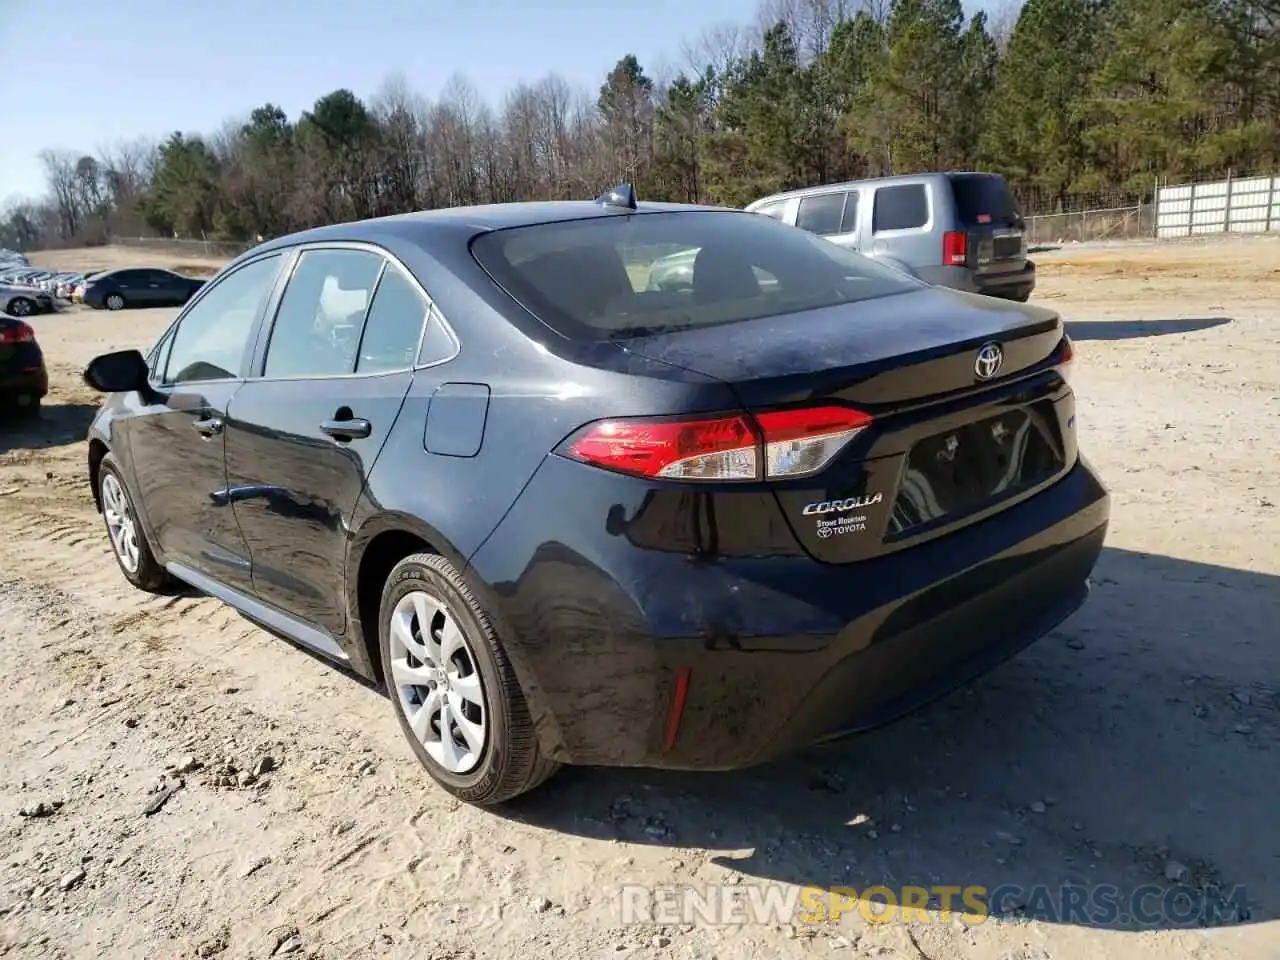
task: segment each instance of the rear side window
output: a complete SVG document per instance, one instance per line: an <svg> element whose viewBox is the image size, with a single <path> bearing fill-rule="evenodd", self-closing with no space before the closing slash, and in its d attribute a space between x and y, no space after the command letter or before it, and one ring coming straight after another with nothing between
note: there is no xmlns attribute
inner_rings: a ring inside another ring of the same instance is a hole
<svg viewBox="0 0 1280 960"><path fill-rule="evenodd" d="M928 208L925 184L909 184L879 188L875 191L873 214L873 231L878 232L923 227L928 221Z"/></svg>
<svg viewBox="0 0 1280 960"><path fill-rule="evenodd" d="M661 332L720 325L850 303L918 289L919 283L828 241L751 213L689 211L602 217L491 231L474 239L471 249L478 262L510 295L550 328L570 338L597 340L625 338Z"/></svg>
<svg viewBox="0 0 1280 960"><path fill-rule="evenodd" d="M796 226L820 236L834 235L840 232L845 199L845 193L827 193L802 198L799 204Z"/></svg>
<svg viewBox="0 0 1280 960"><path fill-rule="evenodd" d="M416 363L423 366L440 363L452 358L459 349L457 344L449 332L437 307L433 304L430 308L426 327L423 333L421 346Z"/></svg>
<svg viewBox="0 0 1280 960"><path fill-rule="evenodd" d="M954 200L959 220L967 226L985 225L1010 226L1018 224L1021 219L1015 200L1004 179L995 175L955 175L950 178Z"/></svg>
<svg viewBox="0 0 1280 960"><path fill-rule="evenodd" d="M407 369L413 365L423 322L427 313L427 301L415 285L397 268L388 266L379 282L371 304L361 340L356 368L356 373L373 373Z"/></svg>
<svg viewBox="0 0 1280 960"><path fill-rule="evenodd" d="M366 311L384 262L382 257L366 251L345 249L317 249L304 251L300 256L280 302L270 336L263 377L270 378L351 374L354 370L357 351Z"/></svg>

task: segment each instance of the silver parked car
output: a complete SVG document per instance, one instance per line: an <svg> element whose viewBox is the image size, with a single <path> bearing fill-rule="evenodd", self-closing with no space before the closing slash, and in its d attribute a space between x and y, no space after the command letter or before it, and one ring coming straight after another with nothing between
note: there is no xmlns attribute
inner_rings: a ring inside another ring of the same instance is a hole
<svg viewBox="0 0 1280 960"><path fill-rule="evenodd" d="M33 314L52 312L54 308L53 296L48 292L29 286L0 284L0 313L18 317L25 317Z"/></svg>
<svg viewBox="0 0 1280 960"><path fill-rule="evenodd" d="M1035 286L1035 266L1027 257L1023 218L1003 176L975 171L908 175L833 184L774 194L751 203L746 209L799 227L906 272L930 284L1022 301L1028 300Z"/></svg>

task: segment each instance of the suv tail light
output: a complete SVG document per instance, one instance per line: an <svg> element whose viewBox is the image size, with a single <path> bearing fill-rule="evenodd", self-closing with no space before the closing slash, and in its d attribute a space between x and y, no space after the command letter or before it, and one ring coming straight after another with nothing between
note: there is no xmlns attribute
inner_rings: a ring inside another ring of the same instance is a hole
<svg viewBox="0 0 1280 960"><path fill-rule="evenodd" d="M967 258L967 233L963 231L949 231L943 234L943 265L965 265Z"/></svg>
<svg viewBox="0 0 1280 960"><path fill-rule="evenodd" d="M712 481L742 481L803 476L824 468L853 438L873 421L869 414L841 407L819 407L765 412L752 417L745 414L703 418L643 418L604 420L586 426L567 442L567 455L575 460L618 472L661 479Z"/></svg>
<svg viewBox="0 0 1280 960"><path fill-rule="evenodd" d="M11 344L31 342L35 339L33 329L26 323L21 321L0 328L0 344Z"/></svg>

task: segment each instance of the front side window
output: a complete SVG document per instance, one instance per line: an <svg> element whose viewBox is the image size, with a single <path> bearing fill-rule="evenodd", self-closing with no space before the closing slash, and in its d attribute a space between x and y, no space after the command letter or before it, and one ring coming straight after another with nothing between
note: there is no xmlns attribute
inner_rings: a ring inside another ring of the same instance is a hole
<svg viewBox="0 0 1280 960"><path fill-rule="evenodd" d="M271 332L263 374L267 378L337 375L353 373L367 307L385 261L381 256L367 251L344 249L312 249L302 253L283 293Z"/></svg>
<svg viewBox="0 0 1280 960"><path fill-rule="evenodd" d="M819 236L835 235L841 232L841 224L845 201L845 194L841 192L815 195L801 198L795 225Z"/></svg>
<svg viewBox="0 0 1280 960"><path fill-rule="evenodd" d="M683 211L588 219L490 231L472 241L472 254L495 281L543 323L566 337L596 340L640 336L655 332L718 325L851 303L918 289L918 282L826 240L760 216L745 212Z"/></svg>
<svg viewBox="0 0 1280 960"><path fill-rule="evenodd" d="M182 317L173 336L165 369L167 382L174 384L206 380L235 378L239 376L244 353L255 321L271 292L280 266L279 254L257 260L218 280Z"/></svg>

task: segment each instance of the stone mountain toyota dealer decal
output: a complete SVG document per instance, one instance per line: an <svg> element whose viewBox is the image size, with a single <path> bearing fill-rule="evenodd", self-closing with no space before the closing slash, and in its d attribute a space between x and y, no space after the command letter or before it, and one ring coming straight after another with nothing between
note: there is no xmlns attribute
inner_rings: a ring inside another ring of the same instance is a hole
<svg viewBox="0 0 1280 960"><path fill-rule="evenodd" d="M884 499L881 492L875 494L834 500L811 502L804 507L802 513L807 516L817 516L816 525L816 535L824 539L834 536L865 532L867 528L867 516L863 514L854 514L850 512L880 503Z"/></svg>

